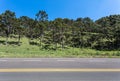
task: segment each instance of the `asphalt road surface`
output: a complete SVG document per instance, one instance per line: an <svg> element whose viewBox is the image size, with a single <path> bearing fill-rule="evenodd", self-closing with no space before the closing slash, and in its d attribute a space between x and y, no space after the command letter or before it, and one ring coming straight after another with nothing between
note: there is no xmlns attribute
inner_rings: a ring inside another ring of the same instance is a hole
<svg viewBox="0 0 120 81"><path fill-rule="evenodd" d="M99 58L94 59L92 58L80 58L82 59L76 58L34 58L36 59L28 58L30 59L24 58L19 59L17 58L1 58L0 61L0 81L120 81L120 59L116 58L117 59Z"/></svg>

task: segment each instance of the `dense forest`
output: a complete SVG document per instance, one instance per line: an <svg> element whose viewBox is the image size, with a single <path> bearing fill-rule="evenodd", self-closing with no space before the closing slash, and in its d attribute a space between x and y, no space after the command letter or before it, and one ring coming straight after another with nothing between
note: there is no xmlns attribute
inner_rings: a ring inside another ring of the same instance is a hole
<svg viewBox="0 0 120 81"><path fill-rule="evenodd" d="M4 43L2 44L7 45L9 44L9 39L7 38L16 38L17 42L18 47L19 46L24 43L22 41L21 43L21 38L25 37L29 39L29 41L28 41L30 45L37 45L43 49L47 49L54 50L61 48L59 49L66 49L67 47L80 48L89 48L99 50L120 50L120 15L112 15L104 17L101 18L95 21L94 21L88 17L84 18L71 19L67 18L57 18L54 20L49 20L46 11L42 10L35 14L35 18L34 19L26 16L22 16L18 18L16 16L15 12L9 11L11 10L6 10L6 11L0 14L0 37L3 37L7 39L5 41L1 41L1 39L0 38L0 43ZM33 41L36 40L38 41Z"/></svg>

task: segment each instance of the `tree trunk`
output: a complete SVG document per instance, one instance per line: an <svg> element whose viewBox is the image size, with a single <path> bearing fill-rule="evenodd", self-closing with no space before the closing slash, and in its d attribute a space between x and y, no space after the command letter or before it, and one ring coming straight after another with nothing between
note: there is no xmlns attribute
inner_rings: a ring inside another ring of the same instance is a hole
<svg viewBox="0 0 120 81"><path fill-rule="evenodd" d="M20 41L21 37L19 33L18 42L19 46L20 45Z"/></svg>
<svg viewBox="0 0 120 81"><path fill-rule="evenodd" d="M6 32L6 44L5 42L6 46L8 43L9 33L7 29Z"/></svg>
<svg viewBox="0 0 120 81"><path fill-rule="evenodd" d="M6 36L6 41L5 43L7 46L8 42L8 36Z"/></svg>

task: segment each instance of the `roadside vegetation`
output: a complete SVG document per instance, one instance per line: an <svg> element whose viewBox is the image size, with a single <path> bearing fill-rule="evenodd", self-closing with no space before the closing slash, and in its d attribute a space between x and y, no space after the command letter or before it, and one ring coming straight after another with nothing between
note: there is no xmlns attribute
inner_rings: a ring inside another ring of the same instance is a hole
<svg viewBox="0 0 120 81"><path fill-rule="evenodd" d="M14 42L17 42L17 40L15 41L14 39L10 39L9 37L9 42L11 42L10 44L6 45L4 45L6 39L2 37L0 37L3 42L4 40L4 43L0 44L0 58L19 58L17 57L22 58L34 58L32 57L37 58L42 57L42 58L46 57L49 58L51 57L56 58L54 57L63 58L61 57L76 58L74 57L80 58L80 57L84 58L89 57L87 58L96 57L103 57L101 58L108 57L120 57L120 52L118 51L101 51L93 49L87 48L76 48L68 47L64 49L58 48L57 49L57 50L42 49L42 48L37 45L31 45L27 42L29 41L28 38L24 37L21 39L21 43L23 44L19 45L18 45ZM33 40L36 41L38 40Z"/></svg>
<svg viewBox="0 0 120 81"><path fill-rule="evenodd" d="M103 17L95 21L94 21L88 17L84 18L77 18L76 20L65 18L64 19L60 18L56 18L55 20L49 21L48 18L48 14L44 11L39 11L36 15L35 19L30 18L26 16L23 16L17 19L15 13L7 9L4 13L0 14L0 57L19 57L23 58L24 57L34 57L38 58L39 57L119 57L120 55L120 15L112 15L105 17Z"/></svg>

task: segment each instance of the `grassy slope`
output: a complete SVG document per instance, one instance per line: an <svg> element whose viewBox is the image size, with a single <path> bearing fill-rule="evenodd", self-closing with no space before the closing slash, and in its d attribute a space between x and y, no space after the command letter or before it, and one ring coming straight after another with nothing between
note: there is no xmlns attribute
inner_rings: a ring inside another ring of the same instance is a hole
<svg viewBox="0 0 120 81"><path fill-rule="evenodd" d="M118 51L99 51L91 49L86 49L72 48L61 50L53 51L55 50L39 50L41 49L37 46L31 45L28 44L28 39L26 38L22 38L21 43L22 41L22 45L21 46L13 45L4 45L0 43L0 58L5 58L9 57L13 58L14 57L19 58L17 57L22 58L29 58L33 57L37 58L42 57L118 57L120 56L120 52ZM9 39L9 41L14 41L14 40L18 41L15 39ZM5 40L5 38L0 38L0 40Z"/></svg>

